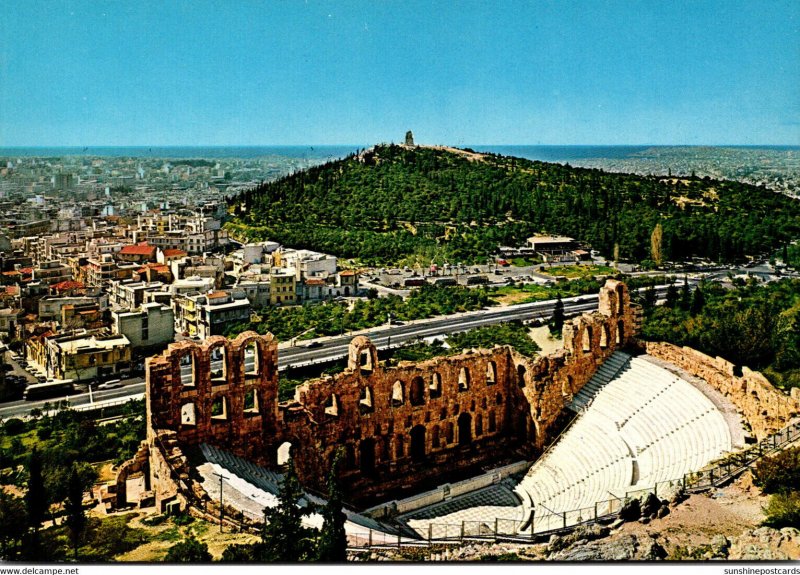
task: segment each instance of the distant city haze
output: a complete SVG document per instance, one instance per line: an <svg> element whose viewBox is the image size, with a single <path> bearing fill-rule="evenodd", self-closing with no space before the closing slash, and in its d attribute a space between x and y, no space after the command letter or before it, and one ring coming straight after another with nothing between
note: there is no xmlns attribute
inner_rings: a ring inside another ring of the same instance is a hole
<svg viewBox="0 0 800 575"><path fill-rule="evenodd" d="M397 142L411 129L417 142L461 146L470 144L755 144L800 145L800 3L793 0L754 2L750 0L569 2L401 1L306 2L128 1L101 3L91 0L56 2L31 0L5 12L0 20L0 146L179 145L282 145Z"/></svg>

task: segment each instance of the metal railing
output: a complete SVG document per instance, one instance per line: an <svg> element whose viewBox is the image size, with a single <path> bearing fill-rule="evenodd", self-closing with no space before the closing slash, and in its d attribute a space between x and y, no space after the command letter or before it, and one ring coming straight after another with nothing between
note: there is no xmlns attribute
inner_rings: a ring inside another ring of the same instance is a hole
<svg viewBox="0 0 800 575"><path fill-rule="evenodd" d="M447 523L428 523L427 532L420 533L418 539L374 531L348 534L349 548L354 550L385 547L390 548L439 544L456 544L466 541L512 541L521 543L541 541L553 534L568 531L580 526L611 520L616 517L626 502L652 493L659 497L669 497L679 490L695 493L709 490L723 485L751 467L764 456L779 450L788 444L800 439L800 420L769 436L751 447L727 456L724 460L705 470L686 474L679 478L659 482L650 487L626 492L624 496L596 502L593 506L559 512L538 509L528 520L497 518L475 521L463 521L459 524Z"/></svg>

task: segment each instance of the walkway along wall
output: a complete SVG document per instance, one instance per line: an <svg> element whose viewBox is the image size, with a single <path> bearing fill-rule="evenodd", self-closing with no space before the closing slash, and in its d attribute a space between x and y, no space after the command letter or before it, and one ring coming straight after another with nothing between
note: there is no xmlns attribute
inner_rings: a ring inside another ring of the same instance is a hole
<svg viewBox="0 0 800 575"><path fill-rule="evenodd" d="M610 279L600 290L599 310L566 322L563 329L564 349L545 357L528 358L507 347L468 351L458 355L386 368L379 363L376 348L366 337L356 337L350 344L347 370L339 374L305 383L296 389L294 400L278 404L277 343L272 336L246 332L231 341L215 336L202 343L183 342L172 344L162 355L148 359L146 401L151 480L156 496L173 496L171 488L159 490L157 483L164 478L164 462L176 459L167 457L153 463L153 450L161 450L159 437L170 436L172 452L205 442L273 469L285 462L288 446L302 482L309 488L322 489L329 464L337 448L344 449L343 482L351 500L373 500L391 491L414 488L426 480L495 461L505 452L533 459L557 431L554 425L565 407L608 356L631 340L637 330L635 309L631 306L625 284Z"/></svg>

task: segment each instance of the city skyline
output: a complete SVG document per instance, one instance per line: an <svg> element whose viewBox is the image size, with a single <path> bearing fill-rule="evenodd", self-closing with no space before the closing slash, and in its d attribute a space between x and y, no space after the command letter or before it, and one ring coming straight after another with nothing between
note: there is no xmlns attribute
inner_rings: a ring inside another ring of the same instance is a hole
<svg viewBox="0 0 800 575"><path fill-rule="evenodd" d="M423 143L523 145L800 145L800 6L790 2L772 2L767 10L753 2L682 3L667 7L654 2L538 3L353 3L345 5L321 2L275 4L255 1L221 7L210 2L96 4L80 2L35 3L6 15L0 26L0 146L232 146L328 144L398 140L407 128Z"/></svg>

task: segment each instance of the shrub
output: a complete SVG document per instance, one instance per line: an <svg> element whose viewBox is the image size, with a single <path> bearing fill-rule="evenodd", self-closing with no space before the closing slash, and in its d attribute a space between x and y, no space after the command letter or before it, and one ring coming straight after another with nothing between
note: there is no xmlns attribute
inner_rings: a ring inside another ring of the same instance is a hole
<svg viewBox="0 0 800 575"><path fill-rule="evenodd" d="M12 418L7 420L4 424L4 429L6 434L11 436L17 435L24 432L26 428L25 422L16 418Z"/></svg>
<svg viewBox="0 0 800 575"><path fill-rule="evenodd" d="M771 496L767 505L764 509L766 516L764 524L777 529L785 527L791 527L800 528L800 492L795 491L787 493L777 493Z"/></svg>
<svg viewBox="0 0 800 575"><path fill-rule="evenodd" d="M174 545L170 548L165 558L165 562L183 562L187 563L210 562L212 558L208 550L207 544L199 541L191 535L189 538Z"/></svg>
<svg viewBox="0 0 800 575"><path fill-rule="evenodd" d="M753 471L753 481L765 493L785 493L800 486L800 447L791 447L771 457L764 458L758 462Z"/></svg>

